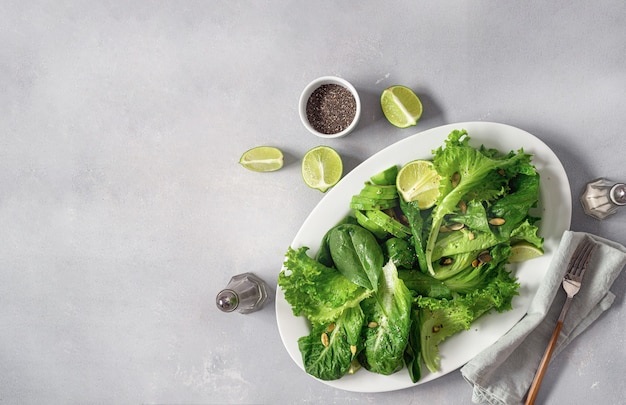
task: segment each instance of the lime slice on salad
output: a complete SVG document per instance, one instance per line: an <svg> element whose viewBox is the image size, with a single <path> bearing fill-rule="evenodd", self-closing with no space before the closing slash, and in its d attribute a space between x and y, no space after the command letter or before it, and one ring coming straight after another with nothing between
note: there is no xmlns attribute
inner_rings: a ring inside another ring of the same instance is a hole
<svg viewBox="0 0 626 405"><path fill-rule="evenodd" d="M239 164L240 164L247 169L258 172L269 172L278 170L283 167L284 159L282 151L276 147L264 146L258 146L247 151L240 157Z"/></svg>
<svg viewBox="0 0 626 405"><path fill-rule="evenodd" d="M431 161L425 160L415 160L406 164L399 170L396 182L396 186L398 191L404 200L408 202L417 201L419 209L427 209L433 206L437 200L440 194L439 187L440 177Z"/></svg>
<svg viewBox="0 0 626 405"><path fill-rule="evenodd" d="M325 193L330 188L338 183L342 176L343 172L343 163L341 157L333 148L326 146L317 146L307 152L304 156L302 162L302 177L307 186Z"/></svg>
<svg viewBox="0 0 626 405"><path fill-rule="evenodd" d="M522 262L528 260L538 257L544 254L543 250L527 242L519 242L511 246L511 253L509 258L509 262L514 263Z"/></svg>
<svg viewBox="0 0 626 405"><path fill-rule="evenodd" d="M409 88L404 86L396 85L385 89L381 95L381 105L383 113L389 122L395 126L401 128L405 128L416 125L422 114L423 110L422 103L416 94Z"/></svg>

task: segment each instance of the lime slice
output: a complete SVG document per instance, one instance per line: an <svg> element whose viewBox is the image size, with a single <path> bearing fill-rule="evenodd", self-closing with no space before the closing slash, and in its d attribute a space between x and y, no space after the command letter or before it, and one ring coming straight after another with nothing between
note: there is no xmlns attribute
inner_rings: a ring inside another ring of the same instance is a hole
<svg viewBox="0 0 626 405"><path fill-rule="evenodd" d="M325 193L329 188L337 184L341 178L343 173L343 163L339 154L333 148L326 146L317 146L306 153L303 158L302 163L302 176L305 183L310 187L318 190Z"/></svg>
<svg viewBox="0 0 626 405"><path fill-rule="evenodd" d="M239 161L240 164L247 169L258 172L268 172L275 171L283 167L284 159L282 151L278 148L267 146L259 146L246 151L241 157Z"/></svg>
<svg viewBox="0 0 626 405"><path fill-rule="evenodd" d="M411 89L404 86L395 85L384 90L381 96L381 106L384 114L388 121L395 126L400 128L404 128L416 125L422 114L423 109L422 104L419 98Z"/></svg>
<svg viewBox="0 0 626 405"><path fill-rule="evenodd" d="M527 242L519 242L511 246L511 253L509 258L509 262L514 263L522 262L528 260L538 257L544 254L543 250L539 248L534 245Z"/></svg>
<svg viewBox="0 0 626 405"><path fill-rule="evenodd" d="M398 191L404 200L408 202L417 201L419 209L426 209L432 207L435 203L440 194L439 187L440 177L431 161L423 160L415 160L404 165L397 174L396 185Z"/></svg>
<svg viewBox="0 0 626 405"><path fill-rule="evenodd" d="M370 178L371 182L376 185L395 185L396 179L398 172L398 166L394 165L376 174Z"/></svg>

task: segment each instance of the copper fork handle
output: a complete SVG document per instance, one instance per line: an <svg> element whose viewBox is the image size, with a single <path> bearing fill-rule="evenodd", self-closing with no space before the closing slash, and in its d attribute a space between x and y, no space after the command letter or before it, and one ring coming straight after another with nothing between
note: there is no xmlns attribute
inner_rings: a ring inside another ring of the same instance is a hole
<svg viewBox="0 0 626 405"><path fill-rule="evenodd" d="M561 329L564 321L560 320L557 323L549 343L544 354L529 390L525 404L526 405L532 405L535 401L539 391L540 386L549 364L551 357L556 345Z"/></svg>

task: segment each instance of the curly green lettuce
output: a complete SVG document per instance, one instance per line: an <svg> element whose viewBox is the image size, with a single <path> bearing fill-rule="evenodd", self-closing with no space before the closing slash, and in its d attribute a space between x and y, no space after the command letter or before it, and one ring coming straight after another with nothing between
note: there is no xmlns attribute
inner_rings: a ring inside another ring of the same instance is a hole
<svg viewBox="0 0 626 405"><path fill-rule="evenodd" d="M291 305L293 314L297 316L303 315L313 323L331 322L339 318L346 309L358 306L362 300L370 296L374 292L350 281L337 270L324 265L307 255L308 247L302 247L296 250L289 247L283 269L280 273L278 279L278 285L283 289L286 301Z"/></svg>
<svg viewBox="0 0 626 405"><path fill-rule="evenodd" d="M491 310L502 312L511 309L512 298L518 294L519 284L501 264L495 275L484 288L475 290L465 295L459 296L453 299L439 299L428 297L421 297L417 298L418 315L416 320L419 324L420 336L420 347L423 362L432 373L438 371L440 366L439 345L442 341L463 330L467 330L474 321Z"/></svg>
<svg viewBox="0 0 626 405"><path fill-rule="evenodd" d="M432 221L425 248L425 260L428 273L434 276L433 260L434 252L441 226L445 216L458 212L458 204L463 200L469 201L477 199L490 202L507 193L507 185L510 178L521 173L532 176L537 174L531 163L531 155L524 153L522 149L517 153L512 152L506 155L498 156L494 150L482 148L475 148L469 145L469 138L465 130L460 131L456 130L451 133L445 143L445 147L441 147L434 151L433 162L437 171L441 177L440 190L440 196L432 212Z"/></svg>

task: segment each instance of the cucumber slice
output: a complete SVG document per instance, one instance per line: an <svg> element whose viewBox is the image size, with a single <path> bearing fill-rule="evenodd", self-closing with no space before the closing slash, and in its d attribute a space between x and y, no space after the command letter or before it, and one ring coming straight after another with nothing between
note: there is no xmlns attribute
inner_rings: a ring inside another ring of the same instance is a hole
<svg viewBox="0 0 626 405"><path fill-rule="evenodd" d="M389 199L398 198L399 195L395 186L386 186L374 185L370 183L366 183L362 189L359 194L359 195L371 198Z"/></svg>
<svg viewBox="0 0 626 405"><path fill-rule="evenodd" d="M375 192L381 195L392 195L397 194L397 189L395 185L377 185L369 182L365 182L364 185L363 190Z"/></svg>
<svg viewBox="0 0 626 405"><path fill-rule="evenodd" d="M374 222L369 218L361 211L357 210L354 214L357 221L359 225L373 233L378 239L384 239L388 234L388 232Z"/></svg>
<svg viewBox="0 0 626 405"><path fill-rule="evenodd" d="M379 226L388 232L395 236L399 238L406 238L410 236L411 232L410 228L404 225L385 213L381 211L377 210L366 211L366 216Z"/></svg>
<svg viewBox="0 0 626 405"><path fill-rule="evenodd" d="M350 204L350 208L357 210L382 210L395 207L399 204L399 199L375 199L362 196L358 195L352 197Z"/></svg>
<svg viewBox="0 0 626 405"><path fill-rule="evenodd" d="M394 165L376 174L370 178L371 182L378 185L395 185L398 172L398 166Z"/></svg>

